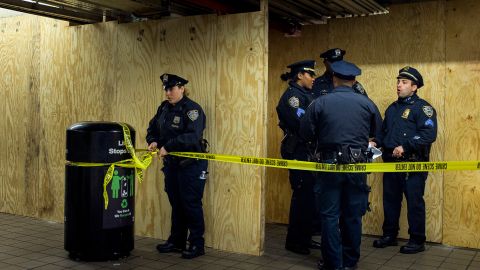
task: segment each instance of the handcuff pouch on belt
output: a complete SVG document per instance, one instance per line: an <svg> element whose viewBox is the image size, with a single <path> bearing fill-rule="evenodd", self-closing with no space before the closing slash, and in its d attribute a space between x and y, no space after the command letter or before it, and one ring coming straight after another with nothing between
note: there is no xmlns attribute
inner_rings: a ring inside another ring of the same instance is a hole
<svg viewBox="0 0 480 270"><path fill-rule="evenodd" d="M365 149L351 147L347 145L341 145L343 146L338 146L336 150L321 150L315 153L311 158L312 161L320 162L322 163L341 164L364 163L368 161L368 155Z"/></svg>

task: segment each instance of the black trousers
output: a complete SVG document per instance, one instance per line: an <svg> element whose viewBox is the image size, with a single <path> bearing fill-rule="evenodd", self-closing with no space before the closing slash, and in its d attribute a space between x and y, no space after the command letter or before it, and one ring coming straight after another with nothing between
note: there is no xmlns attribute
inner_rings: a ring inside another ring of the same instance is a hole
<svg viewBox="0 0 480 270"><path fill-rule="evenodd" d="M315 202L314 187L315 179L312 173L313 172L301 170L289 170L289 179L292 189L292 193L289 217L289 222L286 240L286 245L293 245L308 248L310 245L312 237L312 224L315 211ZM284 143L281 147L281 154L284 159L308 160L308 151L305 145L301 144L297 145L294 153L287 153Z"/></svg>
<svg viewBox="0 0 480 270"><path fill-rule="evenodd" d="M315 210L315 202L313 186L315 180L311 172L299 170L289 170L289 176L292 189L292 195L289 216L289 222L286 240L286 245L294 245L309 248L312 237L312 223Z"/></svg>
<svg viewBox="0 0 480 270"><path fill-rule="evenodd" d="M204 247L204 233L205 229L202 203L202 199L206 180L201 178L202 171L206 171L208 164L207 160L197 160L185 167L180 167L176 165L170 165L166 164L163 169L165 177L165 190L168 196L172 208L171 219L171 233L168 241L174 244L178 247L185 247L188 233L189 231L188 240L192 246Z"/></svg>
<svg viewBox="0 0 480 270"><path fill-rule="evenodd" d="M397 237L399 229L399 221L403 196L404 193L407 201L407 215L409 227L410 240L419 244L424 243L426 238L425 233L425 202L423 197L425 188L426 180L428 176L428 172L417 172L413 173L384 173L383 180L383 197L384 215L383 232L385 236Z"/></svg>
<svg viewBox="0 0 480 270"><path fill-rule="evenodd" d="M357 173L353 174L345 173L322 173L317 173L317 180L320 181L320 204L319 206L322 217L322 255L325 265L330 268L334 268L351 267L357 264L360 257L360 251L362 227L362 217L366 212L368 205L368 199L369 189L366 183L366 174Z"/></svg>

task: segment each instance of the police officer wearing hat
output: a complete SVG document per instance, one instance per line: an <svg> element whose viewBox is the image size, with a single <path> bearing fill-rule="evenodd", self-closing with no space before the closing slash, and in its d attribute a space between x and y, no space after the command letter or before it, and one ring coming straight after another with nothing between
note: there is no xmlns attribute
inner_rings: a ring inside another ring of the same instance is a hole
<svg viewBox="0 0 480 270"><path fill-rule="evenodd" d="M281 75L282 80L288 81L288 86L281 98L276 108L279 120L279 125L285 134L281 144L281 155L285 159L308 160L308 153L306 143L298 136L298 132L300 120L303 116L307 107L312 101L314 97L311 90L315 74L314 68L315 64L315 60L304 60L287 66L291 71ZM289 223L285 247L286 249L299 254L309 254L312 242L311 231L311 226L314 209L313 184L314 180L311 172L299 170L289 170L289 178L293 192L292 194L289 218Z"/></svg>
<svg viewBox="0 0 480 270"><path fill-rule="evenodd" d="M374 138L381 127L381 117L377 107L367 96L356 94L352 87L356 77L361 74L361 70L352 63L341 60L331 64L332 78L334 88L331 93L318 97L308 108L305 115L300 122L300 134L305 140L315 142L317 146L316 155L320 163L341 164L363 163L367 161L367 148L370 140ZM347 173L321 172L316 174L317 179L320 183L320 199L319 204L322 223L322 253L323 261L319 262L319 269L355 269L360 256L360 250L362 226L362 217L367 209L369 188L367 184L367 175L363 173Z"/></svg>
<svg viewBox="0 0 480 270"><path fill-rule="evenodd" d="M347 54L345 50L338 48L332 48L320 54L320 57L324 59L323 63L324 63L326 70L323 75L318 77L315 81L313 87L313 91L316 97L332 92L333 88L334 88L333 83L331 65L332 63L343 60L344 55ZM355 81L353 87L354 91L361 94L368 96L364 88L359 82Z"/></svg>
<svg viewBox="0 0 480 270"><path fill-rule="evenodd" d="M167 99L161 103L154 117L150 120L146 138L148 145L148 150L152 151L157 150L159 158L163 158L163 171L165 178L165 190L172 208L171 219L171 234L165 243L157 245L157 249L160 253L181 252L183 258L190 259L204 254L204 221L202 205L202 200L207 171L207 161L169 156L168 153L173 151L200 152L204 150L202 143L206 119L204 112L200 105L188 98L185 86L189 81L179 76L166 73L160 76ZM189 245L186 249L187 234Z"/></svg>
<svg viewBox="0 0 480 270"><path fill-rule="evenodd" d="M426 101L417 96L417 90L424 85L422 76L417 69L408 66L399 70L397 78L397 90L398 100L392 103L386 110L381 135L379 140L383 149L383 162L429 161L429 156L432 143L436 140L437 132L436 110ZM374 241L373 246L379 248L398 245L396 238L399 230L399 221L402 199L404 193L407 201L407 213L410 239L407 244L400 248L401 253L411 254L420 252L425 250L425 202L423 196L428 172L410 172L406 173L384 173L383 180L383 202L384 212L383 235L380 239Z"/></svg>

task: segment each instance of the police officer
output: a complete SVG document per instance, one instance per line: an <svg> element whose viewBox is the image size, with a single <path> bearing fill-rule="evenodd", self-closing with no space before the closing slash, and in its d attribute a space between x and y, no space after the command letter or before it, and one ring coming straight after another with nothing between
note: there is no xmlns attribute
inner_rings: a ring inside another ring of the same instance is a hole
<svg viewBox="0 0 480 270"><path fill-rule="evenodd" d="M377 130L381 128L381 116L375 104L366 96L355 93L352 87L355 82L355 77L361 74L361 70L352 63L341 60L332 63L331 68L334 88L331 93L318 97L308 108L305 115L300 122L300 135L307 140L316 142L318 161L323 163L344 164L366 162L367 158L366 152L370 140L377 134ZM317 174L317 179L320 183L321 199L319 203L322 223L322 253L323 261L319 262L319 269L355 269L360 256L360 250L362 226L362 217L365 213L368 205L368 197L369 187L367 186L365 173L332 173L322 172Z"/></svg>
<svg viewBox="0 0 480 270"><path fill-rule="evenodd" d="M159 77L162 81L167 100L163 101L159 107L155 116L150 120L146 138L149 151L158 150L159 158L163 156L165 183L165 190L172 208L171 219L171 233L166 243L157 245L157 249L160 253L175 252L182 252L182 258L190 259L204 254L204 221L202 205L202 200L205 183L205 176L208 164L206 160L183 159L167 155L173 151L186 151L197 152L202 151L203 132L205 128L206 117L200 105L188 98L185 86L189 81L179 76L171 74L164 74ZM189 248L186 250L187 232L188 234Z"/></svg>
<svg viewBox="0 0 480 270"><path fill-rule="evenodd" d="M332 48L320 54L320 57L324 59L323 63L324 63L326 70L323 75L318 77L315 81L313 86L313 90L315 97L326 94L332 92L333 88L334 88L333 83L331 65L334 62L343 60L343 57L346 53L346 51L339 48ZM354 91L361 94L368 96L364 88L359 82L355 81L353 87Z"/></svg>
<svg viewBox="0 0 480 270"><path fill-rule="evenodd" d="M437 132L437 122L435 109L426 101L418 97L417 90L424 85L422 76L416 69L408 66L401 69L397 78L397 91L398 99L387 108L381 134L380 142L383 147L383 162L428 161L431 145L436 140ZM377 248L383 248L387 246L394 246L398 244L396 239L399 229L399 220L402 199L404 193L407 201L407 213L410 239L407 244L400 248L401 253L411 254L420 252L425 250L425 203L423 197L428 172L411 172L409 173L384 173L383 180L383 200L384 212L383 235L380 239L374 241L373 246Z"/></svg>
<svg viewBox="0 0 480 270"><path fill-rule="evenodd" d="M308 160L308 153L306 144L298 135L299 123L304 114L307 107L313 100L313 94L311 90L315 74L314 70L315 60L304 60L287 66L291 71L281 75L282 80L288 81L288 86L281 98L276 108L279 120L279 125L285 134L281 145L281 155L285 159ZM309 171L295 170L289 170L289 178L293 192L292 194L289 218L289 223L285 247L286 249L299 254L310 254L309 248L311 244L311 224L314 211L313 183L314 181L313 176Z"/></svg>

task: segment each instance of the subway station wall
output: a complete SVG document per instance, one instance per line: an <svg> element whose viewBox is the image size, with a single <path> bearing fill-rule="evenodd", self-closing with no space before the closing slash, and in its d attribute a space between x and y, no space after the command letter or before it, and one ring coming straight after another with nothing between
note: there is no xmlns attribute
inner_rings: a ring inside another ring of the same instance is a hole
<svg viewBox="0 0 480 270"><path fill-rule="evenodd" d="M161 21L121 24L114 22L70 27L65 22L28 15L0 19L0 148L0 212L10 213L63 222L64 192L65 133L67 126L80 121L118 121L130 123L137 131L136 148L145 148L146 127L164 98L164 94L159 76L165 72L178 74L188 79L192 98L202 105L207 115L207 126L205 137L210 141L211 152L266 156L266 131L267 23L263 12L223 16L209 15ZM264 168L209 162L210 175L203 200L206 223L206 245L214 248L259 255L263 244L264 210L263 200L265 172ZM164 187L161 161L156 160L146 173L143 184L137 184L136 199L136 234L166 239L170 231L170 208Z"/></svg>
<svg viewBox="0 0 480 270"><path fill-rule="evenodd" d="M441 0L391 6L389 15L330 20L327 25L304 26L300 37L285 37L283 33L274 29L269 30L269 62L268 141L267 152L269 157L280 157L279 148L282 135L278 123L275 107L286 86L280 79L280 74L287 71L286 64L305 59L315 59L321 74L325 70L319 54L328 48L339 47L347 50L345 59L354 62L361 68L363 73L358 79L368 91L369 96L378 106L382 114L390 103L396 100L396 76L400 68L410 65L419 69L426 82L419 95L429 101L437 110L439 129L437 140L434 144L431 159L435 161L480 160L480 50L478 43L480 36L480 18L476 15L480 10L480 2L472 0L445 1ZM425 195L427 210L427 240L456 246L480 248L480 215L480 171L475 171L429 173ZM287 223L291 193L287 171L267 168L266 201L266 222ZM364 217L364 234L382 235L383 210L381 174L371 174L368 181L372 188L370 198L372 211ZM404 201L400 236L408 239L408 228Z"/></svg>

